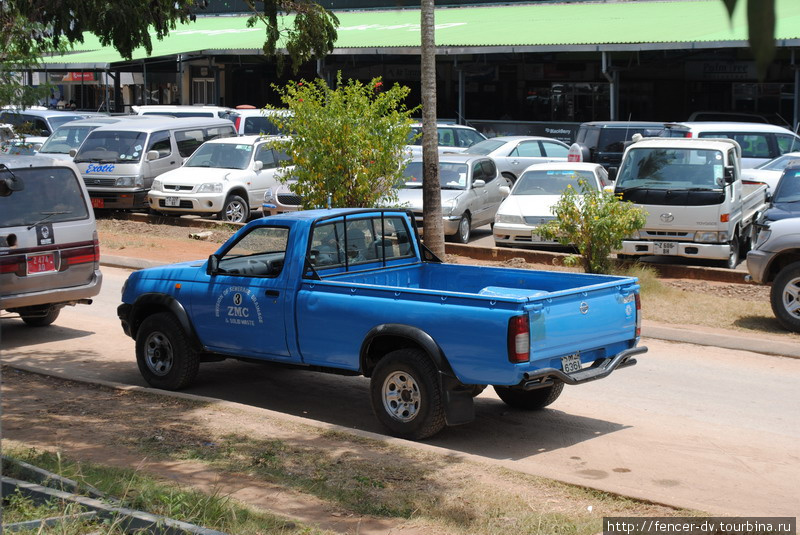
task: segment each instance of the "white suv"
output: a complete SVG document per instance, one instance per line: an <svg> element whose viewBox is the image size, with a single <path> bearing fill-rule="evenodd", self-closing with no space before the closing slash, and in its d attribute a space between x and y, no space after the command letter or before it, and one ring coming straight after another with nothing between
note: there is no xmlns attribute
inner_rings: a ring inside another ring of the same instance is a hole
<svg viewBox="0 0 800 535"><path fill-rule="evenodd" d="M200 146L180 168L167 172L155 179L148 195L148 202L151 210L159 213L216 215L220 220L239 223L246 222L252 210L260 209L266 190L278 188L280 174L285 171L281 168L281 163L289 159L285 154L268 146L269 136L242 136L211 140Z"/></svg>

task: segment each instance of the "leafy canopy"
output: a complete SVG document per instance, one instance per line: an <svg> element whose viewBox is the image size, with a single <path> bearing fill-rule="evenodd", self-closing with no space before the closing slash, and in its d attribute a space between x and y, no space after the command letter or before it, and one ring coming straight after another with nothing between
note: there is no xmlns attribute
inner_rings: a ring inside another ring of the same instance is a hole
<svg viewBox="0 0 800 535"><path fill-rule="evenodd" d="M643 227L646 222L646 212L632 203L621 201L610 192L593 188L584 180L579 180L581 191L568 186L552 210L556 219L538 228L539 234L546 239L556 239L562 244L576 247L581 256L580 260L585 273L609 273L611 266L610 254L622 247L622 241L636 231ZM568 257L566 264L574 264L578 261L573 257Z"/></svg>
<svg viewBox="0 0 800 535"><path fill-rule="evenodd" d="M368 207L396 201L396 187L402 180L402 172L406 156L405 149L411 130L411 115L416 109L407 109L403 102L410 92L408 87L397 84L385 90L380 78L374 78L367 84L352 79L343 85L340 71L337 75L337 86L334 90L322 80L292 82L284 87L273 86L290 112L272 117L272 121L284 132L292 132L292 136L272 143L274 147L286 151L295 167L291 174L297 181L290 188L301 196L304 208L328 206L329 197L332 207Z"/></svg>

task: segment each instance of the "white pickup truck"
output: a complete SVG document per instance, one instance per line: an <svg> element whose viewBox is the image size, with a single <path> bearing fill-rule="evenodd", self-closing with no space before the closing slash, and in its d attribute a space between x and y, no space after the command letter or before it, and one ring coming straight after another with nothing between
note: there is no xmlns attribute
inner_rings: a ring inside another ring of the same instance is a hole
<svg viewBox="0 0 800 535"><path fill-rule="evenodd" d="M644 208L648 214L645 226L624 242L619 257L662 255L719 260L722 266L733 269L750 247L755 235L754 224L760 212L766 209L767 186L759 183L743 183L740 176L741 148L735 140L726 139L651 138L635 138L625 151L617 176L614 191L622 200L630 201Z"/></svg>

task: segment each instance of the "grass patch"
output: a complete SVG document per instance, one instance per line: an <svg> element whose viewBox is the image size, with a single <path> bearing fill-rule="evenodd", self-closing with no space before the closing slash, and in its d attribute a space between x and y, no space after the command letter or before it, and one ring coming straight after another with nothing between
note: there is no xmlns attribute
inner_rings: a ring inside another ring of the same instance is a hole
<svg viewBox="0 0 800 535"><path fill-rule="evenodd" d="M120 500L122 506L155 514L225 532L240 535L262 535L266 534L301 535L322 534L326 532L305 527L269 514L250 509L228 497L215 494L210 495L198 491L164 483L138 471L114 468L88 463L71 461L58 454L34 449L5 445L4 454L84 484L92 485L103 492ZM44 518L36 515L58 511L58 506L50 505L36 507L21 498L16 501L17 506L13 518ZM10 522L8 515L4 507L4 522ZM116 533L116 531L100 531L94 533Z"/></svg>

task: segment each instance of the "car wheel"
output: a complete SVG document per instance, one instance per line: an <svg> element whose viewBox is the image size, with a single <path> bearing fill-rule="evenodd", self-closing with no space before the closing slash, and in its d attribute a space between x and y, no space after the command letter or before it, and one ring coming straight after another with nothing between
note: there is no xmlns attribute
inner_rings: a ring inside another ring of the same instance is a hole
<svg viewBox="0 0 800 535"><path fill-rule="evenodd" d="M242 223L246 222L249 216L249 206L242 197L235 195L229 195L226 200L221 211L218 213L218 220L234 223Z"/></svg>
<svg viewBox="0 0 800 535"><path fill-rule="evenodd" d="M372 408L378 420L395 436L416 440L429 437L440 431L445 425L444 409L440 387L438 383L436 367L423 351L416 349L401 349L391 352L379 361L372 374L370 388Z"/></svg>
<svg viewBox="0 0 800 535"><path fill-rule="evenodd" d="M556 382L552 386L526 391L521 389L504 386L493 386L494 390L503 402L512 407L524 410L536 410L544 408L554 402L560 395L565 384L561 382Z"/></svg>
<svg viewBox="0 0 800 535"><path fill-rule="evenodd" d="M502 173L502 177L505 178L508 186L511 187L513 186L516 180L515 176L509 173Z"/></svg>
<svg viewBox="0 0 800 535"><path fill-rule="evenodd" d="M730 250L728 259L722 262L723 267L730 269L734 269L738 266L740 257L740 247L739 240L738 236L734 236L729 244Z"/></svg>
<svg viewBox="0 0 800 535"><path fill-rule="evenodd" d="M457 233L452 237L453 241L464 244L468 243L471 235L470 220L469 216L466 214L464 214L459 221Z"/></svg>
<svg viewBox="0 0 800 535"><path fill-rule="evenodd" d="M162 312L151 315L144 320L138 330L136 338L136 355L138 368L147 383L154 387L169 390L177 390L188 386L195 378L199 369L199 359L197 351L193 348L188 336L173 314Z"/></svg>
<svg viewBox="0 0 800 535"><path fill-rule="evenodd" d="M20 317L26 325L33 327L43 327L51 325L56 320L60 313L61 307L57 306L49 306L49 307L30 312L21 312Z"/></svg>
<svg viewBox="0 0 800 535"><path fill-rule="evenodd" d="M783 268L778 274L773 282L771 289L770 296L771 305L775 316L783 327L791 331L800 332L800 262L795 262Z"/></svg>

